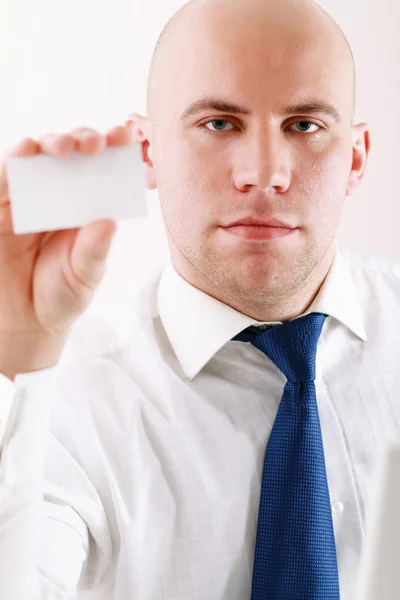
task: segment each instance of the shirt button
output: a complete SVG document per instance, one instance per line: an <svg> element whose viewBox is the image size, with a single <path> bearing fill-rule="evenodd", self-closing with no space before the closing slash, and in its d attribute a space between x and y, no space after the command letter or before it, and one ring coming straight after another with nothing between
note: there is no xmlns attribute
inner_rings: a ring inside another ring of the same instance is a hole
<svg viewBox="0 0 400 600"><path fill-rule="evenodd" d="M334 501L331 505L332 512L335 514L339 514L344 510L344 506L342 502L338 501Z"/></svg>

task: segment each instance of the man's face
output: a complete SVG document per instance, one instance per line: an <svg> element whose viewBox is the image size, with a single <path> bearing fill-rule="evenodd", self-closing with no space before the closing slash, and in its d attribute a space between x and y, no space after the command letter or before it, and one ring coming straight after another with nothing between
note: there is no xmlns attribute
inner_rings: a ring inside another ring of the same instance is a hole
<svg viewBox="0 0 400 600"><path fill-rule="evenodd" d="M178 60L169 62L161 100L157 105L157 123L152 151L156 181L173 261L179 272L194 284L201 282L203 289L217 291L219 297L236 299L239 304L251 302L272 304L297 292L327 254L332 251L345 200L352 164L352 69L341 67L343 56L315 33L297 35L296 27L266 31L265 27L257 27L251 19L235 25L220 17L208 19L207 33L200 22L191 31L190 40ZM251 240L233 235L225 226L244 217L267 219L275 217L296 228L288 236L267 240ZM245 107L250 115L236 114L226 110L209 108L182 119L183 112L193 102L210 97ZM286 116L283 111L286 106L322 100L336 108L341 121L316 109L309 114L297 110Z"/></svg>

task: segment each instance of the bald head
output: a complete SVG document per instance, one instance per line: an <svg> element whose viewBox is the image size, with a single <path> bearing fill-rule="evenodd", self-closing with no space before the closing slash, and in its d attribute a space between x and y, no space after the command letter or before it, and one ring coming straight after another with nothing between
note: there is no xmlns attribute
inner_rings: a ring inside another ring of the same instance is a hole
<svg viewBox="0 0 400 600"><path fill-rule="evenodd" d="M153 189L157 188L173 265L189 283L246 314L262 321L280 321L302 313L310 299L307 289L317 289L332 261L336 234L347 195L351 195L360 183L369 146L366 124L354 125L354 61L347 40L334 20L312 0L191 0L167 24L157 44L150 71L148 95L148 119L138 118L146 139L144 150L148 178ZM264 219L274 217L288 223L294 233L272 240L258 240L259 232L228 226L248 216Z"/></svg>
<svg viewBox="0 0 400 600"><path fill-rule="evenodd" d="M312 0L190 0L168 21L159 38L154 51L148 79L147 110L149 119L154 126L157 119L157 99L163 97L164 86L174 84L167 76L173 62L176 66L182 56L193 41L193 33L201 28L212 32L218 37L218 27L234 27L234 23L241 24L245 20L252 22L255 30L261 27L265 38L265 45L269 42L270 32L276 31L278 27L282 29L282 34L294 27L298 36L311 36L316 33L320 40L329 45L331 53L341 57L341 65L345 80L349 81L348 73L351 73L348 93L351 100L350 121L354 120L355 104L355 71L354 58L349 43L342 30L327 12Z"/></svg>

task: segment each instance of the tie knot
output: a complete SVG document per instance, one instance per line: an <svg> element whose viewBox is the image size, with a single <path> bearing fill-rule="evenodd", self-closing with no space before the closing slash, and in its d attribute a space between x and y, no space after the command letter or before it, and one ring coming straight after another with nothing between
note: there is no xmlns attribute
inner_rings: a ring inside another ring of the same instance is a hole
<svg viewBox="0 0 400 600"><path fill-rule="evenodd" d="M268 356L284 374L291 383L314 381L316 376L316 356L317 346L327 314L319 313L311 313L304 316L273 327L251 338L239 334L235 339L242 341L249 341Z"/></svg>

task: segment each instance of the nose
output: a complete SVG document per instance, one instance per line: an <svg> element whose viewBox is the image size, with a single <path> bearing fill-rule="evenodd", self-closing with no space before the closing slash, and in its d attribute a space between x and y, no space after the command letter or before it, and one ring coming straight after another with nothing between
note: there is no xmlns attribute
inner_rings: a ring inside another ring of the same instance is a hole
<svg viewBox="0 0 400 600"><path fill-rule="evenodd" d="M248 191L255 186L265 194L284 193L290 185L290 165L289 148L281 132L275 132L263 130L258 133L249 132L248 138L242 137L240 147L236 149L235 160L233 171L234 183L237 189L244 192Z"/></svg>

